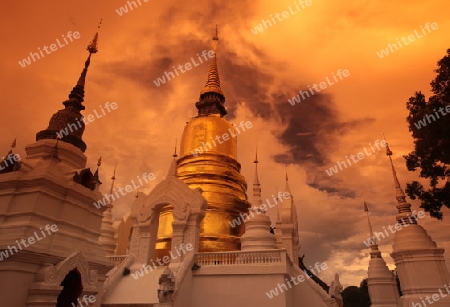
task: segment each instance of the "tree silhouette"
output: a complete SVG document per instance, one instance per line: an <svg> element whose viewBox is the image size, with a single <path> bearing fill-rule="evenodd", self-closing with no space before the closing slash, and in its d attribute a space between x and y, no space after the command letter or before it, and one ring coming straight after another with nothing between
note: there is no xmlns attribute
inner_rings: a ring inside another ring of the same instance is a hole
<svg viewBox="0 0 450 307"><path fill-rule="evenodd" d="M438 63L438 68L434 71L438 74L431 83L431 89L433 94L427 102L424 94L416 91L415 96L411 97L407 103L407 108L409 112L407 119L409 125L409 129L414 139L414 150L404 157L409 171L413 171L420 170L419 177L429 180L429 187L425 188L420 182L416 181L407 184L406 192L411 199L420 199L422 208L432 216L438 219L442 219L443 215L441 210L442 206L450 207L450 93L450 49L448 49L446 54Z"/></svg>

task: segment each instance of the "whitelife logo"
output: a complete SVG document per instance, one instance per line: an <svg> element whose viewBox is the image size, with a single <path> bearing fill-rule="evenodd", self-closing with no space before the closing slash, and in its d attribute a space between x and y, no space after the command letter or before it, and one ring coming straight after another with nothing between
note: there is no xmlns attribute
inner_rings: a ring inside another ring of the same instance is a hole
<svg viewBox="0 0 450 307"><path fill-rule="evenodd" d="M434 115L432 114L428 114L424 116L422 120L420 120L413 125L415 125L417 129L421 129L423 127L427 126L427 120L429 125L430 124L440 118L440 117L436 109L433 110L435 111ZM450 113L450 105L447 105L445 108L445 112L443 107L441 107L437 110L442 114L440 115L444 116ZM432 118L432 122L431 120Z"/></svg>
<svg viewBox="0 0 450 307"><path fill-rule="evenodd" d="M165 71L164 75L162 77L158 77L157 80L153 80L154 84L158 87L162 84L166 84L166 77L168 82L169 81L175 77L174 73L175 71L176 76L179 76L179 72L175 66L173 66L174 72L169 72ZM201 57L197 52L197 58L200 63L196 62L193 57L191 57L191 62L189 62L185 63L184 66L180 65L177 66L181 73L185 73L193 68L191 64L192 63L196 67L204 63ZM214 53L213 49L208 51L204 50L202 53L203 58L207 61L208 61L208 57L212 59L213 57L214 59ZM185 69L187 70L183 70L183 66Z"/></svg>
<svg viewBox="0 0 450 307"><path fill-rule="evenodd" d="M326 79L325 77L326 83L325 81L321 82L318 84L314 83L312 86L308 85L309 92L305 91L299 90L299 94L298 94L290 99L288 99L288 102L293 106L296 104L300 103L300 101L304 100L310 97L310 92L312 96L313 95L315 94L314 91L317 93L338 82L339 81L337 77L338 76L340 80L343 80L343 77L347 77L351 75L350 74L349 70L345 69L344 70L340 69L336 72L336 76L333 71L332 73L332 77L335 82L330 81L330 80L327 75ZM317 88L320 87L320 89Z"/></svg>
<svg viewBox="0 0 450 307"><path fill-rule="evenodd" d="M344 169L343 166L346 168L352 165L351 158L354 163L356 163L362 160L367 156L369 156L376 152L375 151L375 150L371 143L369 143L370 149L371 147L372 152L369 152L365 146L364 148L364 152L359 152L355 155L351 154L349 159L348 156L345 156L346 161L347 159L348 164L344 161L342 162L338 161L336 165L332 167L331 167L327 170L325 170L328 176L332 176L333 174L337 174L339 171ZM374 146L378 149L378 152L380 150L380 146L384 148L387 146L387 142L384 140L381 141L377 140L374 142ZM356 156L357 160L355 158Z"/></svg>
<svg viewBox="0 0 450 307"><path fill-rule="evenodd" d="M276 296L277 296L287 290L292 288L291 281L296 285L306 280L304 275L302 274L295 277L291 277L290 282L286 277L285 280L287 282L282 284L278 283L276 288L273 289L268 292L266 292L266 295L271 299ZM326 270L328 267L327 263L323 262L323 263L316 262L316 263L313 269L310 265L310 267L309 271L313 274L311 275L310 276L306 270L303 271L304 273L307 277L307 279L309 279L314 275L316 275L322 271ZM279 288L280 292L279 294L278 290ZM319 267L320 264L320 269Z"/></svg>
<svg viewBox="0 0 450 307"><path fill-rule="evenodd" d="M80 307L87 306L89 305L87 304L93 304L96 300L95 296L94 295L90 295L89 297L86 295L84 295L82 301L84 302L84 306L83 304L80 300L79 297L77 300ZM76 307L78 306L74 303L70 304L74 307Z"/></svg>
<svg viewBox="0 0 450 307"><path fill-rule="evenodd" d="M35 243L38 242L47 237L47 235L45 232L46 230L49 236L50 235L58 231L58 228L56 224L51 225L47 224L45 227L45 231L40 226L41 233L44 237L40 237L38 233L35 231L33 235L26 240L25 239L21 239L21 241L16 240L17 244L17 247L13 245L12 247L8 246L4 251L0 251L0 261L7 258L15 253L18 253L18 247L21 251L22 249L22 245L26 248Z"/></svg>
<svg viewBox="0 0 450 307"><path fill-rule="evenodd" d="M230 134L232 138L233 138L240 134L241 132L237 125L233 124L234 126L234 130L233 128L229 128L228 130L229 134L225 132L222 136L218 135L215 136L215 138L211 137L212 146L209 141L205 143L206 142L202 142L202 146L201 146L197 148L192 151L191 152L194 157L196 157L200 154L202 154L208 150L212 150L213 147L218 147L215 141L216 139L219 144L222 144L221 138L225 141L231 140L230 139ZM247 121L248 122L241 121L239 125L243 132L247 129L251 129L253 126L251 122Z"/></svg>
<svg viewBox="0 0 450 307"><path fill-rule="evenodd" d="M123 16L125 14L129 12L128 9L129 6L131 12L133 9L133 4L136 9L138 6L136 2L136 1L127 1L127 3L125 6L121 7L118 9L116 11L119 16ZM141 0L137 0L138 4L139 2L139 6L142 6ZM150 1L148 0L142 0L145 3Z"/></svg>
<svg viewBox="0 0 450 307"><path fill-rule="evenodd" d="M414 34L412 34L408 35L407 40L408 38L409 44L406 39L403 35L401 39L401 40L405 46L408 45L416 40L416 38L419 39L431 32L431 28L433 30L437 30L439 25L435 22L434 22L430 24L430 22L428 22L424 25L428 32L425 31L422 26L420 26L423 36L420 35L417 30L414 30ZM383 58L393 52L399 50L399 48L397 47L403 48L402 44L398 38L396 38L397 42L397 43L392 44L388 43L387 47L375 53L377 54L379 58ZM395 51L394 48L393 47L395 47Z"/></svg>
<svg viewBox="0 0 450 307"><path fill-rule="evenodd" d="M36 53L30 52L30 56L18 62L21 67L24 68L28 65L31 65L31 59L34 62L45 56L43 52L43 50L44 50L46 54L50 54L55 51L58 50L58 47L61 48L69 44L69 42L67 41L68 38L71 43L75 39L79 39L81 34L77 31L71 32L73 31L69 31L67 34L67 40L65 34L64 36L63 34L62 36L65 43L66 44L62 44L59 39L60 38L56 39L56 44L54 43L49 46L45 45L42 49L38 48L38 53Z"/></svg>
<svg viewBox="0 0 450 307"><path fill-rule="evenodd" d="M376 232L373 234L375 235L370 238L363 241L367 248L368 247L380 241L380 238L384 239L390 235L385 226L383 226L384 233L382 232ZM418 218L424 218L425 216L425 212L423 211L418 211L420 212L413 211L411 215L408 214L407 217L410 223L413 224L417 223ZM388 228L391 234L395 234L396 232L401 230L405 227L407 227L411 224L406 223L403 219L401 219L402 223L403 224L397 223L393 226L394 225L389 225L387 228Z"/></svg>
<svg viewBox="0 0 450 307"><path fill-rule="evenodd" d="M114 189L112 194L107 194L105 193L103 198L94 203L94 206L98 209L102 208L101 207L101 206L105 206L113 201L115 201L120 198L120 195L118 194L116 189ZM125 196L126 194L131 192L135 189L137 189L143 186L144 184L141 179L140 176L137 176L140 185L136 185L134 179L131 181L132 185L130 184L125 186L125 191L124 193L124 188L120 187L118 189L121 195L121 196ZM147 183L151 180L155 180L155 174L153 173L145 173L142 175L142 179Z"/></svg>
<svg viewBox="0 0 450 307"><path fill-rule="evenodd" d="M56 132L58 138L61 139L69 134L69 129L72 133L75 131L83 127L84 126L80 123L83 122L85 127L87 124L92 122L96 119L98 119L104 116L112 111L117 109L118 107L117 103L115 102L106 102L104 106L106 108L104 109L100 104L100 113L102 114L97 113L97 110L94 110L94 114L90 114L86 116L79 119L77 118L75 123L68 123L66 127L67 128L62 129L58 132ZM107 114L105 111L105 109L109 112Z"/></svg>
<svg viewBox="0 0 450 307"><path fill-rule="evenodd" d="M187 243L186 246L183 242L179 247L180 248L175 247L175 250L176 254L174 255L171 250L170 253L169 251L170 256L163 256L162 260L161 258L157 257L156 260L159 266L163 266L169 264L171 260L175 260L176 259L182 255L186 255L186 253L193 250L193 246L191 243ZM145 274L149 274L148 268L152 273L153 269L157 269L157 267L154 260L151 260L151 265L147 264L146 266L144 263L143 268L142 268L134 273L131 273L132 277L136 280L140 277L144 277L144 273L143 270L145 270ZM181 255L180 251L181 249L182 253Z"/></svg>
<svg viewBox="0 0 450 307"><path fill-rule="evenodd" d="M284 11L280 14L281 13L276 13L275 16L279 22L280 22L296 14L306 7L308 7L312 5L312 0L300 0L298 4L295 1L294 4L297 10L293 10L291 6L288 7L289 11ZM267 29L269 25L271 27L277 23L273 15L270 15L272 22L269 20L260 20L263 22L251 29L252 33L255 35L259 34L259 33L263 32L264 28ZM301 8L299 6L300 4Z"/></svg>

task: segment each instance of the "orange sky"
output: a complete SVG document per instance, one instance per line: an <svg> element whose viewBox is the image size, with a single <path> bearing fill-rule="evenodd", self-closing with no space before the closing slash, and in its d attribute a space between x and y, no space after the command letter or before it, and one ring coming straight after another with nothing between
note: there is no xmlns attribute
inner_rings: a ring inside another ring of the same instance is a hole
<svg viewBox="0 0 450 307"><path fill-rule="evenodd" d="M210 50L214 25L219 24L220 47L217 57L230 122L251 121L254 127L238 136L238 157L249 186L253 181L253 150L258 144L263 200L284 188L284 164L288 163L289 178L298 212L302 251L308 264L326 261L330 269L319 275L329 283L335 272L339 272L343 285L358 284L366 275L369 253L362 242L367 236L366 218L361 206L364 198L370 205L375 232L395 223L395 196L388 161L383 151L377 152L354 165L330 177L324 171L351 154L356 154L385 134L394 152L394 159L402 185L417 178L417 174L408 172L401 157L412 149L412 140L406 124L406 100L418 90L428 95L437 61L443 57L448 46L450 4L421 1L380 2L357 0L341 2L312 0L312 4L256 35L250 30L263 20L294 7L294 1L236 1L225 4L219 1L148 1L120 17L116 11L127 1L115 0L98 3L86 0L72 1L28 1L3 3L0 15L1 38L2 43L0 65L3 77L0 85L2 113L0 147L6 153L13 138L18 138L16 151L24 157L24 146L33 142L37 132L46 128L51 115L59 109L77 80L87 54L85 47L93 37L99 19L104 18L99 40L99 52L93 56L87 79L84 115L90 114L108 101L118 103L118 109L88 125L83 138L87 145L88 166L94 168L98 157L102 156L103 193L108 190L113 168L117 162L117 186L124 186L145 172L154 172L157 177L142 190L147 193L164 177L169 167L175 139L179 139L186 121L197 113L194 105L204 84L207 65L202 64L158 87L152 82L174 66L184 64L204 50ZM332 76L339 69L348 69L351 75L293 107L286 101L301 91ZM436 22L439 28L381 59L375 54L397 39L412 34L428 22ZM79 38L23 68L17 63L70 31L81 33ZM439 245L450 251L450 240L443 229L449 225L448 218L441 222L427 218L420 221ZM126 214L133 194L118 200L114 213L117 217ZM380 248L390 265L392 236L380 242ZM420 203L412 202L414 210Z"/></svg>

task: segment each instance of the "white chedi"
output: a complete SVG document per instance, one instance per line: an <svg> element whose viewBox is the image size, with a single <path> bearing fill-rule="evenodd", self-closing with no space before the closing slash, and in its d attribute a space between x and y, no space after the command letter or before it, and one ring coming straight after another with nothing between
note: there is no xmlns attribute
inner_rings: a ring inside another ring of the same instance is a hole
<svg viewBox="0 0 450 307"><path fill-rule="evenodd" d="M276 249L276 239L274 234L270 232L270 228L271 222L269 217L265 215L265 211L257 208L250 208L249 211L249 215L245 221L245 233L241 237L241 250L245 251L258 250Z"/></svg>

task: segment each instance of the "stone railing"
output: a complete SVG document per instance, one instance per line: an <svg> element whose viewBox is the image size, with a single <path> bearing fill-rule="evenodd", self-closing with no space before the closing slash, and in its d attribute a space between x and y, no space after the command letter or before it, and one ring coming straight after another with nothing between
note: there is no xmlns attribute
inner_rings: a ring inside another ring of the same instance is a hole
<svg viewBox="0 0 450 307"><path fill-rule="evenodd" d="M127 257L129 255L115 255L111 256L106 256L111 262L115 263L116 266L121 264Z"/></svg>
<svg viewBox="0 0 450 307"><path fill-rule="evenodd" d="M282 264L285 260L285 250L267 250L265 251L240 251L222 252L200 253L196 253L194 259L194 263L200 266L210 266L233 265L240 265L263 264Z"/></svg>

